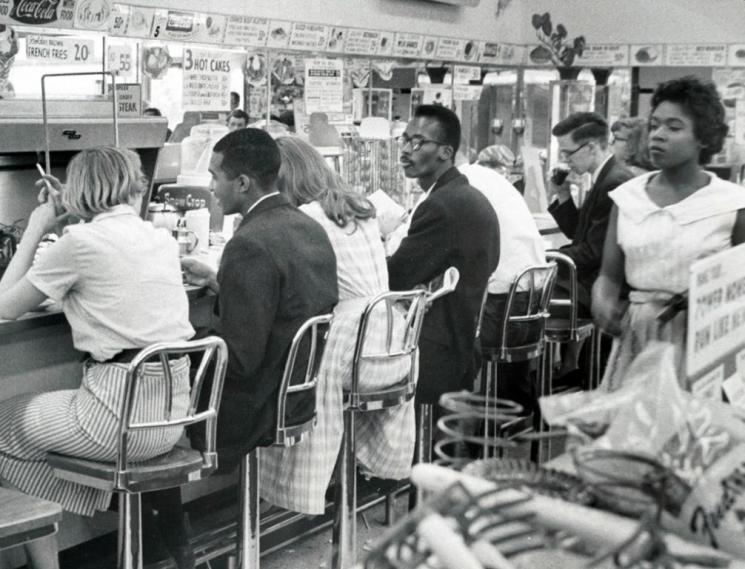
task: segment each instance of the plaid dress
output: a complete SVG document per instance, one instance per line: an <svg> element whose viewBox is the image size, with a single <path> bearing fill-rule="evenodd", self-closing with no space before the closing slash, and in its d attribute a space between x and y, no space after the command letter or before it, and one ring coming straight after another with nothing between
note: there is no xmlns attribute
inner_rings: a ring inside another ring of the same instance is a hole
<svg viewBox="0 0 745 569"><path fill-rule="evenodd" d="M350 388L352 363L360 316L368 300L388 289L388 276L384 250L376 220L366 220L343 229L328 219L318 203L313 202L302 207L303 211L321 224L327 232L337 258L338 281L340 302L336 309L319 374L317 392L317 424L308 438L291 448L269 447L261 451L261 497L283 508L308 514L323 514L325 507L325 496L341 446L343 431L343 388ZM356 456L361 465L375 476L393 479L405 478L410 473L415 441L414 400L399 408L356 414ZM399 360L395 362L366 362L361 370L360 389L374 389L398 383L409 370L408 362ZM385 321L372 317L365 353L382 352L385 340Z"/></svg>

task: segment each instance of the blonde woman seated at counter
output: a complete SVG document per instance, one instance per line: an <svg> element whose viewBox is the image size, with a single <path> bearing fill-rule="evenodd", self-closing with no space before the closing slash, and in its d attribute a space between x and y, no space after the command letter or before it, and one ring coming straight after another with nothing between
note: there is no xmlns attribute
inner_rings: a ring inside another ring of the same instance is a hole
<svg viewBox="0 0 745 569"><path fill-rule="evenodd" d="M340 449L343 431L343 389L351 386L352 361L360 317L368 301L378 294L388 291L388 272L374 207L367 199L352 192L312 146L297 138L288 136L276 139L282 157L278 185L287 198L325 229L337 258L339 300L319 373L317 397L317 424L309 437L291 448L271 447L262 451L261 478L262 498L284 508L308 514L324 514L325 496ZM356 456L368 473L382 478L401 479L410 473L415 439L413 400L401 408L359 414L356 420ZM360 385L361 389L376 389L398 383L409 370L409 360L391 362L366 363L361 370ZM386 327L384 318L372 321L368 334L367 351L374 354L384 351Z"/></svg>
<svg viewBox="0 0 745 569"><path fill-rule="evenodd" d="M22 240L0 283L0 319L16 319L49 298L60 303L71 329L75 348L88 355L82 366L82 380L79 389L22 395L0 402L0 484L56 502L69 512L89 516L108 508L112 494L56 478L44 458L49 451L101 461L116 460L118 412L126 366L139 349L156 342L186 340L194 334L188 318L188 300L182 283L177 243L164 229L156 229L137 215L146 186L138 155L128 150L106 147L81 151L69 163L65 187L52 175L40 182L39 206L32 212ZM163 400L168 392L160 364L147 364L145 371L150 389L137 396L135 417L140 421L162 420ZM182 428L147 430L134 434L130 444L131 460L144 460L168 452L181 436ZM185 414L189 403L189 361L186 357L172 361L174 417ZM81 218L85 223L69 225L59 239L33 261L40 239L69 214ZM56 553L38 541L27 546L33 567L56 567Z"/></svg>

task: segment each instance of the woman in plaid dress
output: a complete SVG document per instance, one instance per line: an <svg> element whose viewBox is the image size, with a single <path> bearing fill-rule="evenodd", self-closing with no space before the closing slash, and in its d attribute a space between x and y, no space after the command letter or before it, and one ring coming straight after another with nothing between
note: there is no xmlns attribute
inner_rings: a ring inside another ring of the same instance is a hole
<svg viewBox="0 0 745 569"><path fill-rule="evenodd" d="M40 204L32 213L20 245L0 284L0 319L15 319L50 298L60 304L72 331L74 346L90 356L82 365L82 379L79 389L22 395L0 402L0 484L58 503L67 511L89 516L108 508L111 493L56 478L45 457L49 451L100 461L115 461L117 448L119 415L127 364L137 350L155 342L187 340L194 334L188 318L188 301L182 284L177 244L168 233L143 221L138 214L146 185L136 153L115 147L83 150L71 160L67 172L67 185L63 188L56 178L47 175L39 197ZM135 401L135 420L139 422L162 420L168 388L160 363L146 364ZM141 431L132 436L130 460L144 460L168 452L182 435L180 426L166 429ZM185 357L172 361L172 417L185 416L189 403L189 359ZM40 239L71 213L87 222L68 226L58 241L34 258ZM55 566L57 553L48 551L39 541L28 547L34 567Z"/></svg>
<svg viewBox="0 0 745 569"><path fill-rule="evenodd" d="M370 299L388 290L388 276L384 250L373 206L364 198L349 191L312 146L295 137L282 137L277 140L282 159L279 181L279 188L307 214L324 226L337 257L339 299L319 375L317 394L317 423L310 437L294 447L263 449L261 456L261 478L262 498L286 509L309 514L323 514L325 507L325 496L341 446L343 431L343 389L351 386L352 359L361 314ZM415 441L413 400L400 408L359 414L357 419L356 448L357 459L370 473L381 478L401 479L410 473ZM409 371L409 361L367 363L361 371L360 388L374 389L398 383ZM373 318L367 348L370 352L383 351L385 340L385 321Z"/></svg>

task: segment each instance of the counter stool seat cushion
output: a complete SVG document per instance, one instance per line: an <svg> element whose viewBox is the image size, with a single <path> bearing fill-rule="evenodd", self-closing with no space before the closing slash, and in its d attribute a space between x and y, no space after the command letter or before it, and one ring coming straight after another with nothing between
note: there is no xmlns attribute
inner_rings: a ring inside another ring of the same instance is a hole
<svg viewBox="0 0 745 569"><path fill-rule="evenodd" d="M216 469L216 459L213 465L206 467L201 451L176 445L170 452L142 462L130 463L126 478L117 484L117 471L115 463L100 462L52 453L47 454L47 460L58 478L111 492L124 491L133 493L176 487L205 477Z"/></svg>
<svg viewBox="0 0 745 569"><path fill-rule="evenodd" d="M576 325L576 332L573 337L569 318L557 318L551 317L547 319L545 330L545 336L547 341L552 342L563 343L571 341L581 341L591 336L594 328L593 320L586 318L577 318Z"/></svg>
<svg viewBox="0 0 745 569"><path fill-rule="evenodd" d="M4 488L0 488L0 549L11 547L41 537L52 534L56 531L55 524L62 518L62 507L57 503L37 498L17 491Z"/></svg>

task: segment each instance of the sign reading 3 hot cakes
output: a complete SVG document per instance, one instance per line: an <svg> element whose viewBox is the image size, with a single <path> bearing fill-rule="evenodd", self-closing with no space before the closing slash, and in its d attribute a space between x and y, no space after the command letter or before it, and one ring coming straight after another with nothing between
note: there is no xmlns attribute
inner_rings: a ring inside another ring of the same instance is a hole
<svg viewBox="0 0 745 569"><path fill-rule="evenodd" d="M185 110L225 110L229 108L230 78L231 63L230 58L230 52L218 50L208 50L184 48L183 77L183 106Z"/></svg>

